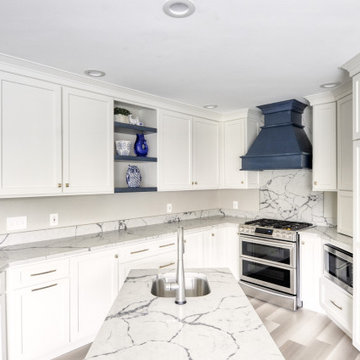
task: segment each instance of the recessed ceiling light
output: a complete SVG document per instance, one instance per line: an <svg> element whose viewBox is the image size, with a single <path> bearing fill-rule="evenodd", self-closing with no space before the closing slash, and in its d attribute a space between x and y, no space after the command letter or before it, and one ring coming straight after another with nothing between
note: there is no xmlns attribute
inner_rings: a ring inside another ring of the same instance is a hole
<svg viewBox="0 0 360 360"><path fill-rule="evenodd" d="M180 18L187 17L193 14L195 10L195 7L193 3L189 0L167 0L163 6L163 11L168 15L172 17Z"/></svg>
<svg viewBox="0 0 360 360"><path fill-rule="evenodd" d="M89 76L94 77L101 77L105 76L105 72L97 70L86 70L84 73Z"/></svg>
<svg viewBox="0 0 360 360"><path fill-rule="evenodd" d="M330 82L332 83L327 83L320 85L320 87L325 88L333 88L339 85L341 83L337 82Z"/></svg>
<svg viewBox="0 0 360 360"><path fill-rule="evenodd" d="M210 105L204 105L203 107L207 109L214 109L218 107L218 105L214 105L208 104Z"/></svg>

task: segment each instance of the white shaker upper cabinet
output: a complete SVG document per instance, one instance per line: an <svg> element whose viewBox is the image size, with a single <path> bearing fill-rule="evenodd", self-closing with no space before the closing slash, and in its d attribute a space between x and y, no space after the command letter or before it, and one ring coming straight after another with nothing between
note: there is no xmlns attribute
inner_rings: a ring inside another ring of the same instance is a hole
<svg viewBox="0 0 360 360"><path fill-rule="evenodd" d="M353 187L352 184L353 180L352 171L353 166L352 157L352 95L348 95L337 102L337 113L338 117L337 121L338 137L338 190L347 190L351 191Z"/></svg>
<svg viewBox="0 0 360 360"><path fill-rule="evenodd" d="M1 116L0 139L1 176L0 193L1 197L41 195L61 193L62 180L61 169L61 87L54 84L26 77L0 72L0 112Z"/></svg>
<svg viewBox="0 0 360 360"><path fill-rule="evenodd" d="M219 126L218 122L199 118L193 118L193 139L192 143L193 155L193 171L192 182L194 190L207 189L216 189L219 185Z"/></svg>
<svg viewBox="0 0 360 360"><path fill-rule="evenodd" d="M64 188L64 193L75 193L79 194L94 193L114 193L113 165L113 100L109 97L85 91L69 88L63 88L63 146L64 160L63 164Z"/></svg>
<svg viewBox="0 0 360 360"><path fill-rule="evenodd" d="M353 77L353 140L356 140L360 139L360 73Z"/></svg>
<svg viewBox="0 0 360 360"><path fill-rule="evenodd" d="M313 106L313 191L337 191L337 169L336 122L336 103L332 102Z"/></svg>
<svg viewBox="0 0 360 360"><path fill-rule="evenodd" d="M191 140L192 122L192 117L179 113L167 111L161 111L160 116L158 133L159 149L159 177L158 186L160 191L167 190L187 190L192 189L191 178L192 158Z"/></svg>
<svg viewBox="0 0 360 360"><path fill-rule="evenodd" d="M255 120L251 120L245 117L240 119L226 121L223 126L224 162L223 182L224 188L248 189L255 188L259 188L259 173L256 171L241 171L242 163L241 156L245 155L257 136L259 128L259 122Z"/></svg>

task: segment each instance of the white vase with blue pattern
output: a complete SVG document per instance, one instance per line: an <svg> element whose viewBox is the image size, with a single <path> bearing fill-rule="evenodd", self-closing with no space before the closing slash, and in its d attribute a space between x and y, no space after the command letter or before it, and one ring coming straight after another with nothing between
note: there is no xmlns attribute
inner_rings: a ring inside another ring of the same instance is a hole
<svg viewBox="0 0 360 360"><path fill-rule="evenodd" d="M128 165L128 168L126 174L126 182L128 186L129 187L133 188L137 188L140 187L141 182L142 178L140 171L138 167L134 165Z"/></svg>

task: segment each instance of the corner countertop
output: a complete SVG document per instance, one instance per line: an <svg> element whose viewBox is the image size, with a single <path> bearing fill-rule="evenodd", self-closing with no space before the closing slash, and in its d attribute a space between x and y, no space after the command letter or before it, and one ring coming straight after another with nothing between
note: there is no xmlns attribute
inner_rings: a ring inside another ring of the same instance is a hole
<svg viewBox="0 0 360 360"><path fill-rule="evenodd" d="M329 243L333 245L351 253L353 252L353 238L349 236L344 235L337 232L337 227L332 227L318 226L316 227L307 229L299 232L301 237L301 234L312 234L316 235L321 238L324 242Z"/></svg>
<svg viewBox="0 0 360 360"><path fill-rule="evenodd" d="M206 274L212 292L207 296L187 298L187 305L176 305L173 298L162 298L153 296L150 292L152 281L158 271L154 270L133 270L129 275L85 359L108 360L131 360L135 359L162 360L172 359L183 360L223 360L228 359L279 360L284 358L244 293L230 272L224 269L199 269L195 271Z"/></svg>

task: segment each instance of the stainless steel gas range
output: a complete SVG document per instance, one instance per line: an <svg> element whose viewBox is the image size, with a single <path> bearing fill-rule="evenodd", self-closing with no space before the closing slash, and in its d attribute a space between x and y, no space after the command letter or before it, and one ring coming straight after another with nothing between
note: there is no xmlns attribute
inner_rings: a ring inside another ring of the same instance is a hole
<svg viewBox="0 0 360 360"><path fill-rule="evenodd" d="M299 246L299 237L298 230L304 229L313 226L309 223L285 221L281 220L263 219L258 219L239 226L240 244L240 284L246 294L251 296L295 311L297 308L302 307L300 295Z"/></svg>

